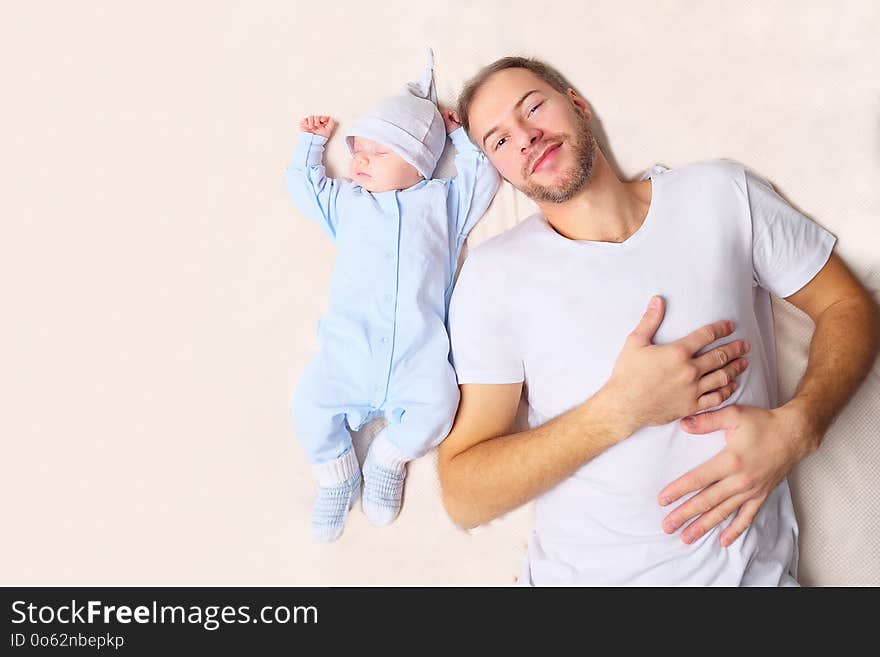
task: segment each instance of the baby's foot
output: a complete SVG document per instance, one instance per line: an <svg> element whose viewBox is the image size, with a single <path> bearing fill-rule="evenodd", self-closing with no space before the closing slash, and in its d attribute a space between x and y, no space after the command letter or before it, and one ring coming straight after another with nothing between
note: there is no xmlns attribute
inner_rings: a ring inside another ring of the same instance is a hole
<svg viewBox="0 0 880 657"><path fill-rule="evenodd" d="M346 516L361 491L361 473L353 450L349 449L345 454L332 462L314 467L319 478L320 486L313 506L311 523L313 539L319 542L331 542L336 540L342 533Z"/></svg>
<svg viewBox="0 0 880 657"><path fill-rule="evenodd" d="M364 513L375 526L386 526L396 518L400 510L406 470L406 458L381 435L375 439L368 452L364 465L363 475L364 479L364 489L362 503Z"/></svg>

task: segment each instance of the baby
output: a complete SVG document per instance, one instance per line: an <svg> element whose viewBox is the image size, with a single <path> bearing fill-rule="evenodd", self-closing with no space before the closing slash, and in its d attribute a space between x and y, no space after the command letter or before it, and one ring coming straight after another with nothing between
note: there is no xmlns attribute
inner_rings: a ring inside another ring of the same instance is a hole
<svg viewBox="0 0 880 657"><path fill-rule="evenodd" d="M488 208L501 182L498 174L479 149L472 144L453 110L439 111L433 77L433 53L429 50L426 71L420 82L406 84L402 93L387 99L355 122L345 139L350 152L349 179L326 178L321 156L336 124L329 116L310 116L301 120L297 147L286 172L288 190L300 212L316 221L337 246L337 257L330 284L330 305L318 324L319 353L307 366L290 405L296 434L305 449L320 485L312 513L312 533L316 541L333 541L340 536L347 513L361 491L361 473L349 435L380 414L389 424L372 442L363 467L363 510L372 523L381 527L393 521L399 512L407 463L439 444L450 430L459 399L456 376L450 363L446 316L458 258L467 234ZM447 133L456 149L454 178L431 178L445 145Z"/></svg>

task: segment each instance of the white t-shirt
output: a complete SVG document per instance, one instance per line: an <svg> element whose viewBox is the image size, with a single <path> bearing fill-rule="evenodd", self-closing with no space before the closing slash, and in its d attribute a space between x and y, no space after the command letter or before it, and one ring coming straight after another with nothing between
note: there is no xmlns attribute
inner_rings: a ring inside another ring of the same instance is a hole
<svg viewBox="0 0 880 657"><path fill-rule="evenodd" d="M750 339L749 367L738 379L739 387L725 404L776 407L776 364L770 296L788 297L809 282L829 258L836 238L784 202L765 181L733 162L709 161L670 170L652 168L652 199L642 227L622 243L570 240L557 233L539 212L473 250L464 264L452 298L449 317L452 355L459 383L501 384L525 381L530 425L533 429L588 399L607 381L626 338L642 316L652 295L663 295L668 309L654 340L658 345L672 342L713 321L733 320L736 332L706 348L741 338ZM718 453L725 445L723 432L690 436L675 423L642 429L604 452L537 499L535 522L520 583L542 585L796 585L798 529L786 480L767 499L750 527L729 548L720 547L719 536L735 514L690 545L682 543L679 530L669 536L660 528L664 517L690 496L664 508L657 503L658 492L675 479Z"/></svg>

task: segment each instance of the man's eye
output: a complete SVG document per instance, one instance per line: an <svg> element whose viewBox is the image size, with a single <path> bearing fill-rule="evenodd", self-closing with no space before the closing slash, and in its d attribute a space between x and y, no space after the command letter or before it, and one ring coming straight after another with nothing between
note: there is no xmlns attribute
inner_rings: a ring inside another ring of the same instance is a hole
<svg viewBox="0 0 880 657"><path fill-rule="evenodd" d="M501 138L496 144L495 149L497 150L503 143L506 139L507 138Z"/></svg>
<svg viewBox="0 0 880 657"><path fill-rule="evenodd" d="M540 103L531 108L530 112L529 110L529 115L530 115L540 107L543 103Z"/></svg>

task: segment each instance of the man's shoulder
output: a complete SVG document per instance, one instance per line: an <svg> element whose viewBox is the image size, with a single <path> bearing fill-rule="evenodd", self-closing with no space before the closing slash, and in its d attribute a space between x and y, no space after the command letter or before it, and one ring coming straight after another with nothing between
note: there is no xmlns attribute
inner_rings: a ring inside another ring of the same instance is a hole
<svg viewBox="0 0 880 657"><path fill-rule="evenodd" d="M661 169L660 175L667 176L698 177L702 176L717 177L727 177L727 178L739 176L745 171L745 167L735 160L731 160L726 158L717 158L712 160L699 160L675 167L668 167L661 165L655 165L655 167Z"/></svg>
<svg viewBox="0 0 880 657"><path fill-rule="evenodd" d="M501 260L517 259L518 254L532 245L535 234L540 232L541 212L536 212L505 231L486 240L468 251L467 261L472 259L484 262L497 262Z"/></svg>
<svg viewBox="0 0 880 657"><path fill-rule="evenodd" d="M536 213L521 221L511 228L469 249L456 284L454 294L462 294L461 290L467 288L468 294L484 294L492 290L491 296L503 296L506 290L510 289L509 282L519 274L533 262L535 240L540 227L537 223L541 220L541 213Z"/></svg>
<svg viewBox="0 0 880 657"><path fill-rule="evenodd" d="M726 159L710 159L708 160L697 161L671 168L661 167L661 171L657 174L662 178L663 182L690 186L695 185L705 188L711 188L715 186L732 187L743 192L745 191L746 175L746 168L740 163L734 160Z"/></svg>

